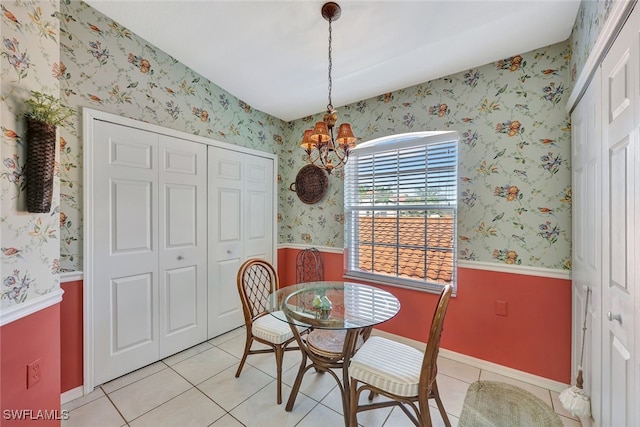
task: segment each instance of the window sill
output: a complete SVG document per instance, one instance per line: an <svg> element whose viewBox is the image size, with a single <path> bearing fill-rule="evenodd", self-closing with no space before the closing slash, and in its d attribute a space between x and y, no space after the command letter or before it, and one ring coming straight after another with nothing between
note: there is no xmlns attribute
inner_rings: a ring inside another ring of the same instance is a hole
<svg viewBox="0 0 640 427"><path fill-rule="evenodd" d="M343 278L360 282L364 282L379 285L401 288L425 293L436 294L440 294L443 285L433 284L423 284L425 285L398 282L391 280L385 280L381 276L371 275L362 275L350 273L344 273ZM457 293L457 287L454 282L454 287L452 297L455 297Z"/></svg>

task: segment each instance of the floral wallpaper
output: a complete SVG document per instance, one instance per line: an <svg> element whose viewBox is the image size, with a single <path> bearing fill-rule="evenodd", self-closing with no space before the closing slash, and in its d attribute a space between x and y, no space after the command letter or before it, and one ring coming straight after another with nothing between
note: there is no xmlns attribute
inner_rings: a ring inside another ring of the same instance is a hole
<svg viewBox="0 0 640 427"><path fill-rule="evenodd" d="M572 31L570 39L572 54L570 64L570 81L573 87L573 85L581 72L596 41L608 17L614 0L582 0L578 12Z"/></svg>
<svg viewBox="0 0 640 427"><path fill-rule="evenodd" d="M44 214L29 214L26 208L25 170L29 165L25 164L27 139L24 102L33 90L57 96L59 92L58 82L52 75L52 71L59 63L59 25L56 16L58 6L56 2L25 1L15 2L3 2L0 6L2 12L0 30L2 41L0 56L1 93L0 98L0 128L2 132L0 142L0 234L0 312L45 295L59 288L59 271L60 233L58 216L59 202L58 192L59 181L54 178L54 193L51 212Z"/></svg>
<svg viewBox="0 0 640 427"><path fill-rule="evenodd" d="M274 153L277 146L284 141L285 123L252 108L137 36L82 1L61 1L60 15L61 37L60 49L61 61L54 73L61 85L61 95L67 104L79 110L73 128L63 133L60 156L61 210L60 215L61 237L61 268L66 271L82 270L82 139L80 132L81 107L87 107L262 151Z"/></svg>
<svg viewBox="0 0 640 427"><path fill-rule="evenodd" d="M355 133L365 141L396 133L429 130L456 130L460 136L459 153L459 257L464 260L522 265L553 269L570 269L571 215L570 128L563 101L568 94L566 80L570 48L566 42L534 51L515 55L487 65L366 100L338 109L339 123L346 120L352 124ZM280 242L342 248L343 242L343 177L339 174L330 178L329 194L317 205L303 205L287 187L304 163L303 151L298 148L298 138L319 116L296 121L282 153L285 182L281 188L280 211L283 215Z"/></svg>
<svg viewBox="0 0 640 427"><path fill-rule="evenodd" d="M24 303L59 287L57 272L82 270L82 173L81 108L89 107L279 155L279 243L343 248L343 177L339 170L330 179L329 193L317 205L304 205L288 187L305 161L298 143L303 132L323 114L285 123L249 106L79 0L48 1L19 0L2 2L1 61L0 220L0 309ZM456 130L460 133L459 208L459 257L466 260L570 270L570 130L563 103L608 15L612 0L582 2L570 41L530 52L523 52L483 66L339 108L339 122L349 121L363 141L395 133L422 130ZM78 113L59 133L59 158L52 213L29 215L24 207L25 134L24 102L32 88L59 96Z"/></svg>

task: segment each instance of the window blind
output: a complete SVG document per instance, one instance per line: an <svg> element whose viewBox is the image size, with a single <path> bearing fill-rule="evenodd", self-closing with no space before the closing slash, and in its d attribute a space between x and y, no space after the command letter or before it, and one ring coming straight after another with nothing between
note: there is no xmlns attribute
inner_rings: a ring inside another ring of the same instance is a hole
<svg viewBox="0 0 640 427"><path fill-rule="evenodd" d="M446 283L455 283L456 269L457 179L457 138L443 141L429 142L429 138L418 138L409 141L405 138L398 139L397 147L386 137L385 143L378 146L369 143L363 151L354 150L346 167L345 182L345 233L347 274L371 280L379 280L399 285L437 290Z"/></svg>

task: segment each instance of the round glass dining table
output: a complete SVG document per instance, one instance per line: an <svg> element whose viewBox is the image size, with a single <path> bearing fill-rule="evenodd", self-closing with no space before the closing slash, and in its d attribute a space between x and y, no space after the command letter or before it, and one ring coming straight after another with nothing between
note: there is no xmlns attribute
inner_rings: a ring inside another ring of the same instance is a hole
<svg viewBox="0 0 640 427"><path fill-rule="evenodd" d="M397 298L389 292L373 286L353 282L331 281L301 283L281 288L269 296L266 302L267 311L277 318L289 324L302 352L302 361L288 401L285 410L291 411L301 384L302 379L306 371L312 368L319 372L328 372L334 377L342 393L343 408L346 426L348 425L349 395L349 381L348 368L350 359L358 348L369 336L373 327L394 317L400 311L400 304ZM313 345L312 338L318 341L326 340L329 350L318 350L318 346ZM332 370L337 368L343 370L342 382ZM331 348L331 344L336 342L340 344L340 348ZM309 335L304 334L310 330Z"/></svg>

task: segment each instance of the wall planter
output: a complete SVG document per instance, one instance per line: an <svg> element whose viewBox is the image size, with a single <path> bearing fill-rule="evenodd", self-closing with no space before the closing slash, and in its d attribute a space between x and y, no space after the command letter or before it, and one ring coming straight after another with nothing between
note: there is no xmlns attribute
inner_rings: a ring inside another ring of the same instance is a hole
<svg viewBox="0 0 640 427"><path fill-rule="evenodd" d="M26 162L27 210L32 213L50 213L53 189L56 143L56 132L57 126L62 124L65 120L73 114L73 110L63 105L59 99L33 90L30 99L26 101L28 108L26 115L27 125L27 158Z"/></svg>
<svg viewBox="0 0 640 427"><path fill-rule="evenodd" d="M55 159L56 135L56 126L37 120L27 117L27 156L26 161L27 197L26 199L28 212L35 213L46 213L50 212L53 192L53 182Z"/></svg>

